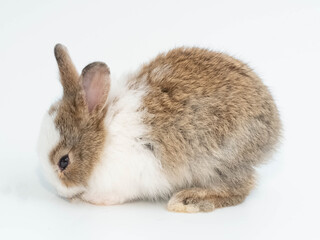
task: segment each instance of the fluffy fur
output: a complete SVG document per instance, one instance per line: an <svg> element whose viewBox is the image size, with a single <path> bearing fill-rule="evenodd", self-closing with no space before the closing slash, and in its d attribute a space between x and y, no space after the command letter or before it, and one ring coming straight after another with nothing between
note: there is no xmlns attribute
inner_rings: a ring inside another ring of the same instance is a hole
<svg viewBox="0 0 320 240"><path fill-rule="evenodd" d="M179 48L162 54L117 85L110 85L109 68L103 63L91 63L78 75L65 48L61 45L57 45L55 51L64 92L62 99L51 107L45 118L39 141L39 155L44 164L48 177L61 195L69 198L76 197L95 204L117 204L136 199L154 199L171 197L167 208L172 211L186 212L211 211L216 208L240 204L255 185L254 167L263 161L277 143L281 127L277 109L268 90L247 65L227 55L197 48ZM62 172L57 166L59 159L67 153L70 159L70 165Z"/></svg>
<svg viewBox="0 0 320 240"><path fill-rule="evenodd" d="M146 85L136 89L130 89L125 82L117 86L111 95L108 102L108 113L105 120L108 131L105 148L101 160L94 171L88 185L88 191L81 197L87 201L99 204L117 204L132 200L141 198L154 199L161 197L167 197L172 190L162 170L161 163L148 148L142 137L148 132L148 129L142 121L144 112L139 110L141 107L141 100L148 91Z"/></svg>
<svg viewBox="0 0 320 240"><path fill-rule="evenodd" d="M41 163L44 170L46 174L48 180L51 184L55 186L59 195L67 198L71 198L75 196L84 191L83 186L68 187L61 182L59 178L60 175L58 166L50 164L49 154L54 146L55 146L59 143L60 135L54 124L55 115L52 113L46 113L44 116L42 121L41 132L38 142L38 154L40 159L42 159Z"/></svg>

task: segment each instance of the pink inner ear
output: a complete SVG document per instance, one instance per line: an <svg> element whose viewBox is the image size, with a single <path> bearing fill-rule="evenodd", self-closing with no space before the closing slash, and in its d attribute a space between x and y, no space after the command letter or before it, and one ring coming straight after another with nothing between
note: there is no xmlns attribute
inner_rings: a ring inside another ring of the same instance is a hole
<svg viewBox="0 0 320 240"><path fill-rule="evenodd" d="M99 104L99 106L103 105L107 98L110 84L109 73L107 66L91 66L93 67L89 69L84 72L82 76L82 82L84 90L86 94L86 98L88 106L89 112L92 112Z"/></svg>

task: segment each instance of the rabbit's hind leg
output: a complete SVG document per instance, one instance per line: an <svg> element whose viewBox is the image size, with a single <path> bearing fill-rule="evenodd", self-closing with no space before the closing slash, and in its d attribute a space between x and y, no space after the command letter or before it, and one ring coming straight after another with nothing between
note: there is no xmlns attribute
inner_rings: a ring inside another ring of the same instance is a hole
<svg viewBox="0 0 320 240"><path fill-rule="evenodd" d="M174 194L170 199L167 207L169 211L180 212L192 213L201 212L208 212L212 211L217 208L232 206L239 204L246 198L247 194L239 195L228 195L224 194L221 196L215 191L209 189L201 188L191 188L189 189L185 189Z"/></svg>

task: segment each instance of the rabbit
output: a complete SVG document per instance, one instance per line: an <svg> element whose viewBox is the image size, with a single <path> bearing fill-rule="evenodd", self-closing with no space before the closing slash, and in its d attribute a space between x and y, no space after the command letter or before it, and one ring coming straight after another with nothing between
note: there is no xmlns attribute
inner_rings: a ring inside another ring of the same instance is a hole
<svg viewBox="0 0 320 240"><path fill-rule="evenodd" d="M57 44L54 49L55 57L58 65L63 92L62 98L53 104L43 117L38 144L38 153L45 176L63 198L76 199L98 205L114 205L141 199L150 200L169 200L167 206L168 211L193 213L198 212L209 212L215 209L239 204L243 202L255 185L255 166L266 161L278 144L281 133L281 123L276 105L268 89L254 72L244 63L226 54L195 47L181 47L160 54L150 62L141 66L139 70L111 84L109 67L103 62L94 62L86 66L79 75L65 46Z"/></svg>

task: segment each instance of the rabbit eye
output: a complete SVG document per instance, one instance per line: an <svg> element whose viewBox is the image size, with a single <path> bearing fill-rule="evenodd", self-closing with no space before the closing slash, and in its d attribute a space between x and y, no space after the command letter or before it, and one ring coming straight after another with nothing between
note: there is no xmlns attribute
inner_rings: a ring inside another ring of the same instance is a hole
<svg viewBox="0 0 320 240"><path fill-rule="evenodd" d="M69 163L69 159L68 155L66 155L64 156L60 159L58 164L61 171L65 170Z"/></svg>

